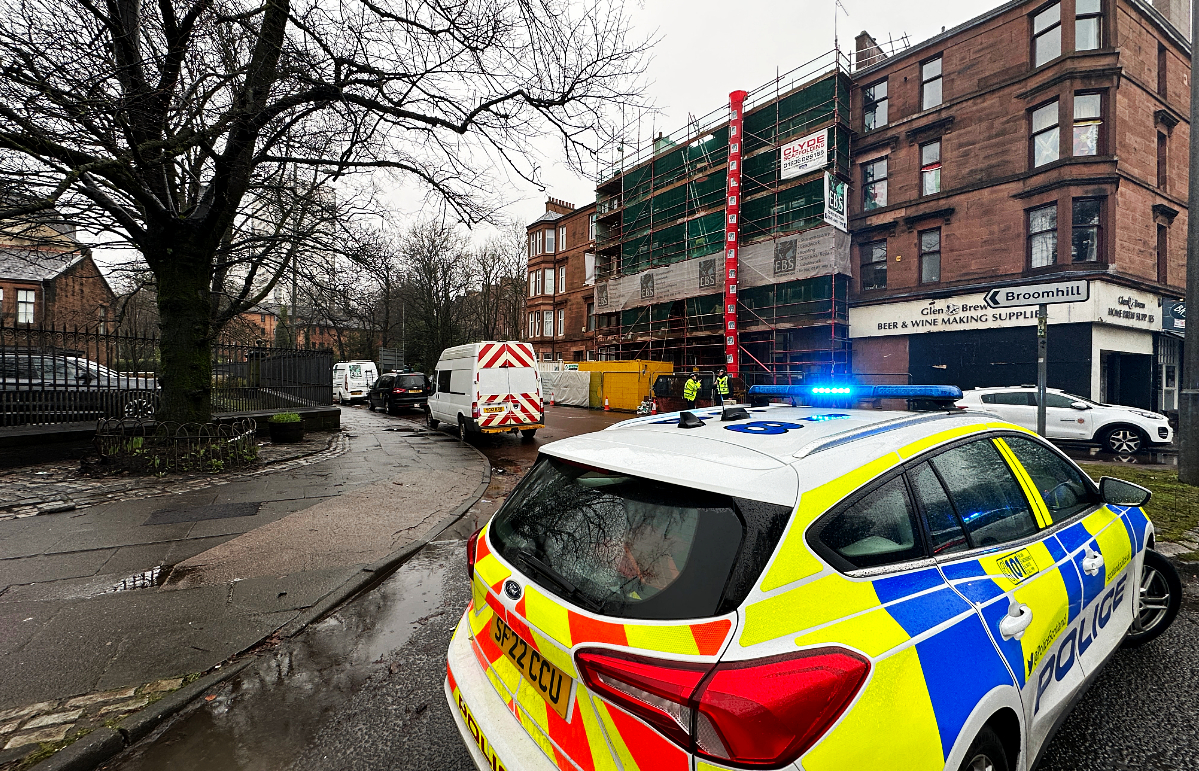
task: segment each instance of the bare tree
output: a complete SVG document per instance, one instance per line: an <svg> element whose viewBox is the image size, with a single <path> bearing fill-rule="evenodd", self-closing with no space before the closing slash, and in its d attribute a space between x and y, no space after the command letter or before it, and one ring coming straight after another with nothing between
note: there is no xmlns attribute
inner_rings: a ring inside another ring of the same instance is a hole
<svg viewBox="0 0 1199 771"><path fill-rule="evenodd" d="M466 237L456 228L437 221L430 220L413 224L401 240L401 255L405 270L405 301L410 311L405 350L411 352L413 362L430 369L445 348L467 341L465 318L467 295L474 283Z"/></svg>
<svg viewBox="0 0 1199 771"><path fill-rule="evenodd" d="M473 251L471 263L477 286L471 297L471 321L477 339L492 340L515 335L523 308L525 280L527 260L525 250L525 229L516 223L506 223L502 230Z"/></svg>
<svg viewBox="0 0 1199 771"><path fill-rule="evenodd" d="M569 161L580 167L612 133L607 108L635 100L646 44L631 41L619 0L595 0L583 6L562 0L160 0L0 0L0 202L0 219L31 217L53 209L92 232L106 234L140 252L155 277L162 338L162 417L182 421L210 419L211 347L221 324L268 297L302 249L311 247L331 209L353 208L347 175L388 168L419 183L467 224L485 220L496 210L486 172L501 162L528 180L538 178L538 161L528 148L547 132L560 138ZM445 319L430 318L428 323L443 336Z"/></svg>

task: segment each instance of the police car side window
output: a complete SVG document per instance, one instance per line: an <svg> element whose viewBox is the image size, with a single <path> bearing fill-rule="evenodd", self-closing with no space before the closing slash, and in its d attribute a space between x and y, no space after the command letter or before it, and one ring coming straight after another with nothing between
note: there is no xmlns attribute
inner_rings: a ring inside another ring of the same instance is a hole
<svg viewBox="0 0 1199 771"><path fill-rule="evenodd" d="M914 492L927 523L931 550L934 555L948 554L969 549L970 544L960 521L941 483L929 463L925 462L909 471L909 478Z"/></svg>
<svg viewBox="0 0 1199 771"><path fill-rule="evenodd" d="M983 547L1014 541L1035 534L1038 528L1029 504L1012 472L990 439L969 442L939 454L930 461L943 481L954 507L974 546Z"/></svg>
<svg viewBox="0 0 1199 771"><path fill-rule="evenodd" d="M892 564L924 557L924 549L918 538L913 509L902 476L898 476L824 519L817 535L820 543L854 568L863 568Z"/></svg>
<svg viewBox="0 0 1199 771"><path fill-rule="evenodd" d="M1004 441L1012 451L1033 481L1044 501L1054 523L1061 522L1098 504L1098 498L1091 485L1087 483L1079 472L1050 449L1031 439L1020 437L1005 437Z"/></svg>

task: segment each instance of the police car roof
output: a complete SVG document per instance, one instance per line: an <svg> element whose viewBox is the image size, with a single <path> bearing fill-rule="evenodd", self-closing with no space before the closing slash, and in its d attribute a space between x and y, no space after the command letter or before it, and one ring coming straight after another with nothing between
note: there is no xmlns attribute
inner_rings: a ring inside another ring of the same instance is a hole
<svg viewBox="0 0 1199 771"><path fill-rule="evenodd" d="M773 405L749 409L750 420L721 422L721 408L701 408L693 411L706 425L690 429L678 428L678 412L626 420L594 433L567 438L542 447L543 454L604 469L725 494L793 506L802 492L934 433L964 425L996 423L996 415L969 411L935 412L910 412Z"/></svg>

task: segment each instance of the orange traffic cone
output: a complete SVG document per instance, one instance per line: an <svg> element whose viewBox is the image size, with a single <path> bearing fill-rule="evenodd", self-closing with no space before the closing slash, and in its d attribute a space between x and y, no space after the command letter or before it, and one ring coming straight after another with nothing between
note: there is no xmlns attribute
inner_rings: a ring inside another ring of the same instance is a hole
<svg viewBox="0 0 1199 771"><path fill-rule="evenodd" d="M610 411L609 402L608 398L605 397L604 402L604 411Z"/></svg>
<svg viewBox="0 0 1199 771"><path fill-rule="evenodd" d="M658 406L656 400L652 400L651 413L649 414L654 415L658 414Z"/></svg>

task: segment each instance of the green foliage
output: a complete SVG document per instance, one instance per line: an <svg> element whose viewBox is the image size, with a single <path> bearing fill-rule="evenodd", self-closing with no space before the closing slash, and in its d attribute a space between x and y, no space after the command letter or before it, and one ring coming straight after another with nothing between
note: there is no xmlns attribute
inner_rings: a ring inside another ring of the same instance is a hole
<svg viewBox="0 0 1199 771"><path fill-rule="evenodd" d="M298 414L293 412L277 413L269 418L269 422L274 423L294 423L301 422L303 418Z"/></svg>

